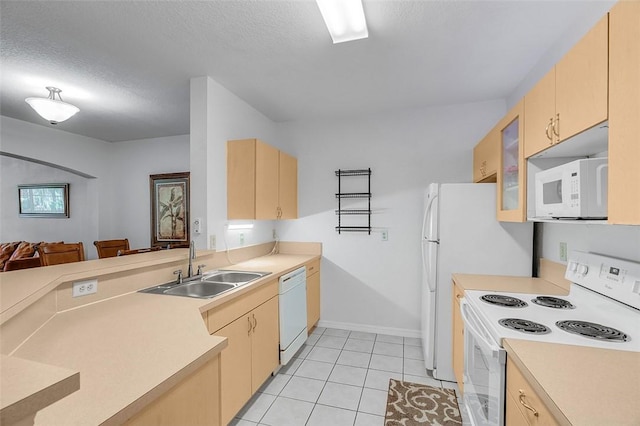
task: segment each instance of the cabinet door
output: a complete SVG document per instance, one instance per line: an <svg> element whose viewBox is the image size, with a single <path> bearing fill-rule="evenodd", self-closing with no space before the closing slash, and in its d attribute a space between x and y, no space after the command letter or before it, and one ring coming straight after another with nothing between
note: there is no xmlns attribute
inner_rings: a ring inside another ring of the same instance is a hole
<svg viewBox="0 0 640 426"><path fill-rule="evenodd" d="M473 172L474 182L496 182L497 169L499 153L499 132L497 128L494 128L474 147L473 158L474 167Z"/></svg>
<svg viewBox="0 0 640 426"><path fill-rule="evenodd" d="M278 366L279 362L279 313L278 297L273 297L263 304L254 309L250 314L252 323L251 351L252 355L251 363L252 387L251 386L252 394L256 392L264 382Z"/></svg>
<svg viewBox="0 0 640 426"><path fill-rule="evenodd" d="M555 128L561 142L607 119L608 113L608 15L604 16L565 56L556 66L556 111L559 115L559 121Z"/></svg>
<svg viewBox="0 0 640 426"><path fill-rule="evenodd" d="M526 221L526 211L525 200L526 190L525 186L526 168L522 146L523 136L523 115L524 103L522 99L501 121L499 127L501 133L499 164L497 180L497 217L499 221L522 222Z"/></svg>
<svg viewBox="0 0 640 426"><path fill-rule="evenodd" d="M460 305L459 300L463 295L462 291L454 285L453 308L453 369L461 394L463 391L463 381L464 359L464 326L460 311Z"/></svg>
<svg viewBox="0 0 640 426"><path fill-rule="evenodd" d="M608 222L615 224L640 224L640 151L640 144L638 138L640 131L640 2L620 1L610 11L609 92L609 152L608 201Z"/></svg>
<svg viewBox="0 0 640 426"><path fill-rule="evenodd" d="M308 333L311 333L312 328L316 325L320 317L320 272L317 272L307 277L307 327Z"/></svg>
<svg viewBox="0 0 640 426"><path fill-rule="evenodd" d="M527 158L544 150L552 145L556 139L553 133L553 129L552 122L555 118L556 83L555 72L555 67L550 72L545 75L524 98L524 106L526 117L524 125L524 143L525 157Z"/></svg>
<svg viewBox="0 0 640 426"><path fill-rule="evenodd" d="M509 392L506 392L505 402L506 406L505 419L505 425L514 426L530 426L525 416L521 412L518 406L518 404L514 399Z"/></svg>
<svg viewBox="0 0 640 426"><path fill-rule="evenodd" d="M220 407L219 398L220 394L219 383L219 357L217 356L209 361L192 374L150 404L126 422L125 426L170 426L183 424L219 426L220 422Z"/></svg>
<svg viewBox="0 0 640 426"><path fill-rule="evenodd" d="M257 139L256 144L256 150L255 183L256 188L255 197L255 219L276 219L278 210L279 151L275 148Z"/></svg>
<svg viewBox="0 0 640 426"><path fill-rule="evenodd" d="M251 373L252 358L251 335L253 326L250 315L244 315L213 334L228 338L228 346L220 354L221 370L221 415L223 424L227 425L250 398L252 394Z"/></svg>
<svg viewBox="0 0 640 426"><path fill-rule="evenodd" d="M249 139L245 140L235 140L227 142L227 219L255 219L255 204L256 196L255 189L256 177L255 173L256 167L256 139Z"/></svg>
<svg viewBox="0 0 640 426"><path fill-rule="evenodd" d="M280 219L294 219L298 217L298 198L297 194L298 190L297 179L297 159L283 152L279 152L279 205L281 214Z"/></svg>

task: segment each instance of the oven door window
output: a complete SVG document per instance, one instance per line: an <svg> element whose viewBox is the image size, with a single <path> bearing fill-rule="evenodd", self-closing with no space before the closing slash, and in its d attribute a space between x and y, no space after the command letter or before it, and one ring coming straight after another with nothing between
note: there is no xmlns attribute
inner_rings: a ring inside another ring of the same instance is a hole
<svg viewBox="0 0 640 426"><path fill-rule="evenodd" d="M464 400L475 425L502 425L504 417L505 366L506 352L494 342L472 313L470 320L468 312L465 319L464 342ZM468 321L475 323L468 326ZM470 309L468 305L462 308Z"/></svg>

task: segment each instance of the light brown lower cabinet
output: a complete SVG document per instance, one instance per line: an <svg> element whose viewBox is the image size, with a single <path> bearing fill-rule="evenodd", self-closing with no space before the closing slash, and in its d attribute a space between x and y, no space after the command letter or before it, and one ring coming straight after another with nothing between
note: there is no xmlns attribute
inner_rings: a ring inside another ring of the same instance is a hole
<svg viewBox="0 0 640 426"><path fill-rule="evenodd" d="M227 425L244 405L277 367L279 363L279 335L278 312L278 297L275 296L248 312L242 315L221 329L213 332L214 335L228 338L228 347L220 354L221 370L220 380L222 412L222 424ZM215 315L215 309L211 315Z"/></svg>
<svg viewBox="0 0 640 426"><path fill-rule="evenodd" d="M453 301L453 352L453 368L457 383L461 394L463 394L463 381L464 359L464 326L460 310L460 298L463 298L464 293L454 282Z"/></svg>
<svg viewBox="0 0 640 426"><path fill-rule="evenodd" d="M220 361L218 355L175 386L125 423L128 426L172 426L181 424L209 426L220 426Z"/></svg>
<svg viewBox="0 0 640 426"><path fill-rule="evenodd" d="M307 286L306 290L307 296L307 327L309 336L318 322L320 317L320 258L307 264Z"/></svg>
<svg viewBox="0 0 640 426"><path fill-rule="evenodd" d="M521 372L511 359L507 357L506 394L506 425L554 426L559 424L544 404L538 395L529 384ZM515 413L519 411L519 416Z"/></svg>

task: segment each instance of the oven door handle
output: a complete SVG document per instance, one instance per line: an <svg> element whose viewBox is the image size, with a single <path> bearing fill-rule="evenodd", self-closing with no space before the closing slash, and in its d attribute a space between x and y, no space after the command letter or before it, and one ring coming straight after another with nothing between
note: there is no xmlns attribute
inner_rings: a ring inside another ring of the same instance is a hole
<svg viewBox="0 0 640 426"><path fill-rule="evenodd" d="M478 320L476 315L464 297L460 299L460 308L461 314L466 330L470 331L473 336L494 352L499 352L502 348L497 345L490 337Z"/></svg>

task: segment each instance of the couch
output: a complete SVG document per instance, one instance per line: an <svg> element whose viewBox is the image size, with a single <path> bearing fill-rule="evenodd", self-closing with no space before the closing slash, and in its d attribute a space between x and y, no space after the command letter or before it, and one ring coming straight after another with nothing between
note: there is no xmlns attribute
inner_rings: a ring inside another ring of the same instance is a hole
<svg viewBox="0 0 640 426"><path fill-rule="evenodd" d="M29 268L32 267L40 266L39 258L36 248L39 245L49 243L45 242L33 243L25 241L16 241L18 242L0 243L0 271L4 271Z"/></svg>

